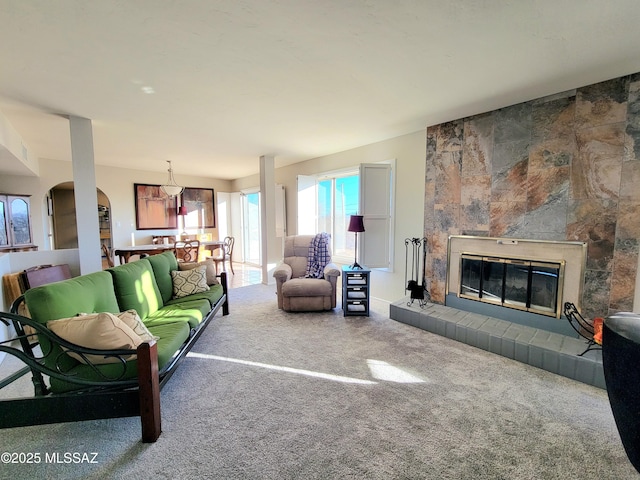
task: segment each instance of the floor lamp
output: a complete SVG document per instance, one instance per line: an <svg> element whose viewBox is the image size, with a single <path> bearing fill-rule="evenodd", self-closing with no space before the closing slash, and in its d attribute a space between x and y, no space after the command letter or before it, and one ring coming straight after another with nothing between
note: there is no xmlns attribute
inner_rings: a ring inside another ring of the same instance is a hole
<svg viewBox="0 0 640 480"><path fill-rule="evenodd" d="M365 230L363 222L363 215L351 215L349 224L348 229L349 232L355 232L355 255L354 262L351 266L352 269L362 269L363 267L358 264L357 261L358 256L357 253L358 243L357 236L358 232L364 232Z"/></svg>

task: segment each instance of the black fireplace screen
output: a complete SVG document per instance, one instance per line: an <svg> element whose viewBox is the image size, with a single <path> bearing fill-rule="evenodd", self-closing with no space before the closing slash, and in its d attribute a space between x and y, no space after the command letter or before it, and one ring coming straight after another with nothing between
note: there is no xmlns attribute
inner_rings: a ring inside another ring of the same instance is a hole
<svg viewBox="0 0 640 480"><path fill-rule="evenodd" d="M460 297L532 312L559 318L562 298L562 277L564 270L564 262L543 262L523 259L501 258L464 254L461 257L461 269L459 293Z"/></svg>

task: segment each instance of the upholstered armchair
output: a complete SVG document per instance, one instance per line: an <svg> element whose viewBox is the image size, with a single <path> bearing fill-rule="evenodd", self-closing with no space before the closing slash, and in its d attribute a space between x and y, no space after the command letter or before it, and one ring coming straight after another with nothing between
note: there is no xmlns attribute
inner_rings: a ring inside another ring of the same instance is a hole
<svg viewBox="0 0 640 480"><path fill-rule="evenodd" d="M278 307L286 311L315 311L330 310L336 307L336 300L337 280L340 275L340 271L336 265L331 263L330 252L326 244L328 256L320 259L320 263L312 262L316 268L309 268L310 248L312 257L314 251L318 251L318 241L322 250L322 237L314 235L299 235L285 237L283 260L276 268L273 273L276 283L277 289ZM309 271L311 275L317 274L319 278L306 278Z"/></svg>

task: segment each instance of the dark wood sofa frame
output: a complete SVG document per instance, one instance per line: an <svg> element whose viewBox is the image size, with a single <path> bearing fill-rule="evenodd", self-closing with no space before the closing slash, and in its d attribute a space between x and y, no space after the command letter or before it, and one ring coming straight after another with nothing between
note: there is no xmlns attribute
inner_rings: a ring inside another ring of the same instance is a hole
<svg viewBox="0 0 640 480"><path fill-rule="evenodd" d="M6 326L13 325L17 336L0 344L0 351L12 355L22 361L27 366L0 381L0 390L31 371L35 397L0 400L0 428L9 428L56 423L137 416L141 416L142 441L147 443L156 441L161 432L160 392L189 352L218 311L222 309L223 315L228 315L229 311L226 272L221 272L218 276L224 293L197 328L191 330L189 337L172 359L162 370L158 369L157 345L155 341L141 343L136 350L99 350L89 349L72 344L59 337L34 320L17 314L18 308L24 300L23 295L13 302L10 313L0 312L0 319ZM52 352L43 352L39 357L34 351L36 337L31 333L25 332L25 327L30 327L39 335L44 335L61 346L80 355L91 365L86 355L97 355L113 357L122 365L122 375L117 378L106 378L100 381L91 381L75 378L59 368L55 370L45 366L42 360ZM45 375L83 386L78 390L67 393L51 393L44 380ZM121 379L125 372L126 358L133 354L137 355L137 379ZM19 340L20 348L9 345Z"/></svg>

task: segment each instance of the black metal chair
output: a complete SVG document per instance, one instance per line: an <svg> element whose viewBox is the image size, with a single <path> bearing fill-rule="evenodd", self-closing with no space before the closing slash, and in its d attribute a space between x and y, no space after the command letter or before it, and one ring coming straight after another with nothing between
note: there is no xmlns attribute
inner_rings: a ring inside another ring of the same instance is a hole
<svg viewBox="0 0 640 480"><path fill-rule="evenodd" d="M593 323L585 319L578 311L574 304L570 302L566 302L564 305L564 313L572 328L582 337L587 340L587 348L577 356L581 356L591 350L600 350L603 348L594 339L594 335L595 331Z"/></svg>

